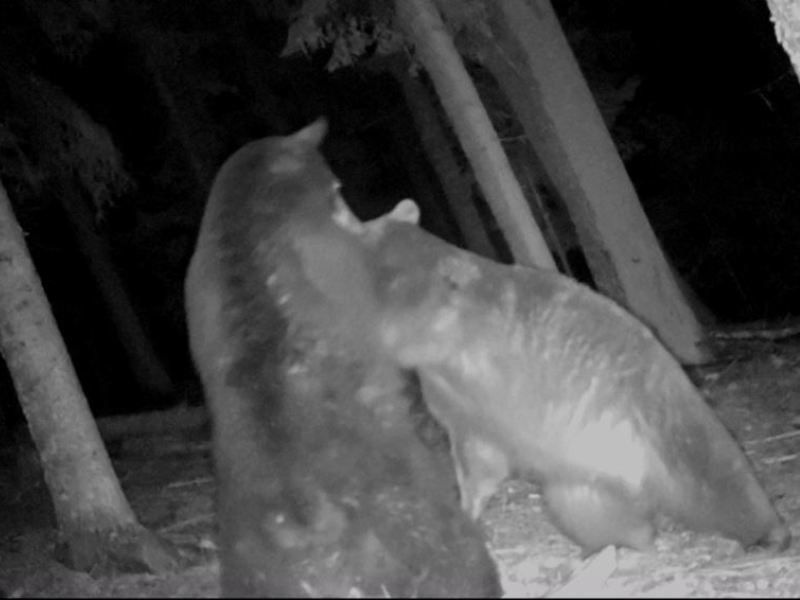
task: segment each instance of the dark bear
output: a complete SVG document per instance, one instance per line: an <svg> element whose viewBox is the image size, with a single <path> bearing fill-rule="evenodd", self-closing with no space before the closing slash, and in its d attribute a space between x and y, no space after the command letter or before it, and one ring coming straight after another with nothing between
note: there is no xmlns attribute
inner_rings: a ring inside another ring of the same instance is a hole
<svg viewBox="0 0 800 600"><path fill-rule="evenodd" d="M546 503L559 529L589 553L610 544L645 549L653 545L656 515L663 514L697 530L720 532L748 546L759 544L784 549L791 537L766 495L743 453L672 356L643 324L611 301L557 272L497 264L451 246L418 228L411 219L385 218L368 223L342 226L367 245L380 315L377 344L404 366L418 370L426 403L449 432L464 508L476 518L500 481L513 474L540 483Z"/></svg>
<svg viewBox="0 0 800 600"><path fill-rule="evenodd" d="M327 127L322 120L290 136L269 138L247 144L228 160L215 178L186 282L186 302L192 353L213 419L214 450L218 484L218 511L222 593L231 596L498 596L501 591L483 531L462 511L451 461L423 407L412 375L374 352L365 332L377 331L377 314L370 268L362 241L348 231L350 217L339 194L339 184L317 149Z"/></svg>

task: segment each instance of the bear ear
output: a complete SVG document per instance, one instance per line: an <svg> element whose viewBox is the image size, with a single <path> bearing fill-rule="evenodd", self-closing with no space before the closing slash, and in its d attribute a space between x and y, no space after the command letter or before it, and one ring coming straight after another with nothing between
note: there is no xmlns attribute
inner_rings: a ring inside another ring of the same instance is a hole
<svg viewBox="0 0 800 600"><path fill-rule="evenodd" d="M308 157L316 151L324 138L328 128L327 119L321 117L310 124L294 133L283 138L277 138L277 147L273 148L273 153L268 165L269 172L274 175L283 175L296 173L306 166ZM276 139L266 138L274 143Z"/></svg>
<svg viewBox="0 0 800 600"><path fill-rule="evenodd" d="M305 150L312 149L316 149L320 144L326 135L328 128L327 119L324 117L320 117L313 122L289 137L288 140L296 148Z"/></svg>
<svg viewBox="0 0 800 600"><path fill-rule="evenodd" d="M385 215L392 220L418 225L420 218L420 209L417 203L413 199L407 198L400 201L388 215Z"/></svg>

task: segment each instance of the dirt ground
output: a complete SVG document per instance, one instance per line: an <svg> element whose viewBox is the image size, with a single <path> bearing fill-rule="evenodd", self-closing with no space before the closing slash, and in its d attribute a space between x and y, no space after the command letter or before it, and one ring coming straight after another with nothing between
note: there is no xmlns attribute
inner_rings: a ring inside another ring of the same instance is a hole
<svg viewBox="0 0 800 600"><path fill-rule="evenodd" d="M210 444L207 430L201 429L178 434L133 438L108 446L125 490L142 523L177 546L191 567L172 575L134 575L98 576L70 571L52 559L55 535L48 496L32 453L15 458L14 469L4 468L0 488L0 587L7 597L212 597L218 595L218 566L214 541L213 482ZM512 480L490 503L483 517L499 567L506 597L553 597L593 596L608 597L800 597L800 539L787 552L777 555L761 551L745 553L733 541L671 527L658 537L656 550L649 554L609 549L584 561L577 547L557 532L544 515L536 486ZM761 479L796 538L800 538L800 382L800 340L793 338L784 342L728 340L718 346L720 361L691 373L721 417L743 445Z"/></svg>

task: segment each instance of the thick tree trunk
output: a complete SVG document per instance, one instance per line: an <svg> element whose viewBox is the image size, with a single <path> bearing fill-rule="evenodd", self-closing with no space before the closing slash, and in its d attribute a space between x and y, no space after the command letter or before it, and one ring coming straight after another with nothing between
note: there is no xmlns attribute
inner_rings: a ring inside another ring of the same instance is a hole
<svg viewBox="0 0 800 600"><path fill-rule="evenodd" d="M492 36L485 39L483 58L503 89L550 177L571 213L583 248L597 283L602 292L620 302L654 328L664 343L685 363L700 363L708 357L700 347L701 327L677 286L659 244L639 203L637 196L548 0L492 0L484 2Z"/></svg>
<svg viewBox="0 0 800 600"><path fill-rule="evenodd" d="M14 382L15 389L40 456L64 546L66 561L75 568L86 570L100 566L123 566L159 571L175 568L175 560L166 546L139 525L122 491L100 437L47 301L5 191L0 183L0 350Z"/></svg>
<svg viewBox="0 0 800 600"><path fill-rule="evenodd" d="M777 39L784 49L791 60L796 75L800 78L800 5L794 0L767 0L767 4L771 13Z"/></svg>
<svg viewBox="0 0 800 600"><path fill-rule="evenodd" d="M497 253L490 239L485 225L472 198L472 177L461 172L456 159L450 149L443 126L440 122L434 105L428 91L419 79L412 77L404 67L394 67L391 71L399 82L413 119L425 154L438 177L451 212L469 250L490 259L497 259Z"/></svg>
<svg viewBox="0 0 800 600"><path fill-rule="evenodd" d="M432 0L395 0L396 16L401 27L414 43L417 56L428 72L487 200L504 234L516 263L554 269L555 265L542 236L534 221L526 200L516 180L487 114Z"/></svg>

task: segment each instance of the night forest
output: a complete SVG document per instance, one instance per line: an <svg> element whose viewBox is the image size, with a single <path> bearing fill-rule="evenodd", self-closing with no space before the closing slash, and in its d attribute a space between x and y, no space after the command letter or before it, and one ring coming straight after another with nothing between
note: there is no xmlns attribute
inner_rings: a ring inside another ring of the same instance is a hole
<svg viewBox="0 0 800 600"><path fill-rule="evenodd" d="M324 116L328 129L320 149L354 214L363 222L387 214L405 197L419 205L421 227L446 242L504 264L518 262L507 232L470 165L434 82L401 29L391 0L5 0L0 3L0 177L84 395L135 515L144 527L167 541L162 559L138 556L129 567L86 568L56 540L56 521L10 368L0 360L0 507L0 590L12 597L23 595L218 595L210 425L188 343L183 286L213 179L224 161L247 142L268 136L288 136ZM800 168L800 85L788 55L778 41L767 3L760 0L648 0L551 0L553 9L645 216L702 334L703 360L686 360L689 374L742 446L789 526L800 512L800 473L796 443L800 316ZM585 247L582 226L520 119L518 110L488 64L486 0L435 0L559 272L611 297L596 264L599 249ZM760 562L734 548L669 531L665 558L619 553L610 567L600 557L580 589L632 594L798 594L796 552ZM559 589L580 571L582 555L541 518L535 486L513 480L490 502L484 519L505 594L544 595ZM663 561L674 573L702 567L684 579L656 572ZM148 582L127 573L158 573Z"/></svg>

